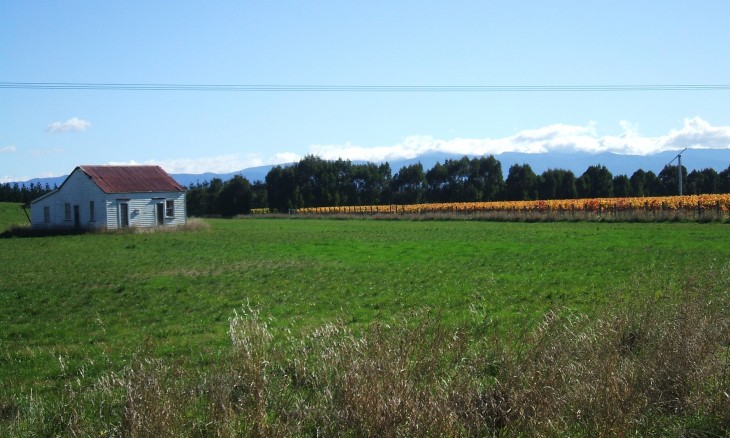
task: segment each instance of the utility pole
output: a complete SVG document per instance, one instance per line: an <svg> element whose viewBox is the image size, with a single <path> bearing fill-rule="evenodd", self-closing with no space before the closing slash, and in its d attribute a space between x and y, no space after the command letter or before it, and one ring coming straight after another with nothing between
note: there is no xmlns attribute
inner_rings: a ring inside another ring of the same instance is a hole
<svg viewBox="0 0 730 438"><path fill-rule="evenodd" d="M688 149L686 148L685 148L667 164L670 165L676 159L678 163L678 187L679 195L683 197L683 176L681 160L681 155Z"/></svg>

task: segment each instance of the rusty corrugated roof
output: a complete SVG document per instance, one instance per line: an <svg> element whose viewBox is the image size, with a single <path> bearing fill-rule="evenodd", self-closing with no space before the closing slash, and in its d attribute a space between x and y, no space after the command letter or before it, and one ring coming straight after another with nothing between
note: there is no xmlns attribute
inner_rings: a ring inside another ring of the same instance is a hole
<svg viewBox="0 0 730 438"><path fill-rule="evenodd" d="M158 192L181 192L186 190L159 166L145 165L115 166L111 165L85 165L77 167L85 174L105 193L135 193Z"/></svg>

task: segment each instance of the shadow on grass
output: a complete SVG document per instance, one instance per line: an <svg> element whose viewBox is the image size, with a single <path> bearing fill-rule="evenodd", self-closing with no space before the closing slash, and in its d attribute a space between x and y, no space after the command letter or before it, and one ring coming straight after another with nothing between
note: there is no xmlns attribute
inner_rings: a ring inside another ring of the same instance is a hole
<svg viewBox="0 0 730 438"><path fill-rule="evenodd" d="M40 229L34 229L28 226L14 226L0 233L0 239L17 238L49 237L56 236L77 235L98 232L94 230L70 228Z"/></svg>
<svg viewBox="0 0 730 438"><path fill-rule="evenodd" d="M210 225L202 219L193 218L189 218L185 225L173 226L147 227L132 227L120 229L112 229L78 228L68 227L41 229L28 226L13 226L6 230L0 233L0 239L17 238L32 238L62 236L90 234L128 234L151 233L165 232L188 231L204 231L210 229Z"/></svg>

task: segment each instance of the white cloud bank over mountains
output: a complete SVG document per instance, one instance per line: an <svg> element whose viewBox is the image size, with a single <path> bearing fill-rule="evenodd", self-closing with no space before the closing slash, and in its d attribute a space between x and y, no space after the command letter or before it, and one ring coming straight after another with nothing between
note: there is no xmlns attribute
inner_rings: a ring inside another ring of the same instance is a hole
<svg viewBox="0 0 730 438"><path fill-rule="evenodd" d="M476 139L462 138L447 140L441 140L426 136L410 136L397 145L369 148L349 144L341 145L314 145L310 147L311 153L326 159L348 158L352 160L383 161L399 159L409 159L435 152L464 155L495 155L507 152L538 153L561 152L568 153L573 152L596 153L609 152L628 155L648 155L669 150L680 150L686 147L721 149L730 148L730 126L715 127L698 117L685 119L683 127L658 137L642 137L634 125L624 121L620 122L623 132L617 136L598 136L595 122L585 126L556 124L536 129L525 130L509 137Z"/></svg>
<svg viewBox="0 0 730 438"><path fill-rule="evenodd" d="M522 131L504 138L458 138L447 140L438 139L428 136L409 136L396 144L387 146L365 147L350 143L330 145L310 145L308 153L329 160L344 159L377 162L410 159L432 153L443 153L459 155L495 155L507 152L538 153L560 152L565 153L577 152L598 154L604 152L628 155L649 155L670 150L680 150L685 148L730 149L730 126L714 126L699 117L686 118L681 128L671 130L668 134L655 137L648 137L640 135L636 126L626 121L619 123L623 131L618 135L598 135L595 122L585 126L558 124ZM159 164L170 173L197 173L210 172L225 173L258 166L296 162L304 156L295 153L284 152L267 157L257 154L234 154L196 159L152 160L145 164Z"/></svg>

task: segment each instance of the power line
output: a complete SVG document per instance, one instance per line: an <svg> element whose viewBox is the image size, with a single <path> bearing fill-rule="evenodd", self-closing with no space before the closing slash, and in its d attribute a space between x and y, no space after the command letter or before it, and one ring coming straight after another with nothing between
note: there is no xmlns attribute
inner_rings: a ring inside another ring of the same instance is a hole
<svg viewBox="0 0 730 438"><path fill-rule="evenodd" d="M0 82L0 89L37 90L78 90L101 91L179 91L230 92L318 92L341 93L347 92L382 93L507 93L518 92L522 93L541 92L622 92L665 91L721 91L730 90L730 84L670 84L598 85L292 85L270 84L182 84L160 83L79 83L57 82Z"/></svg>

